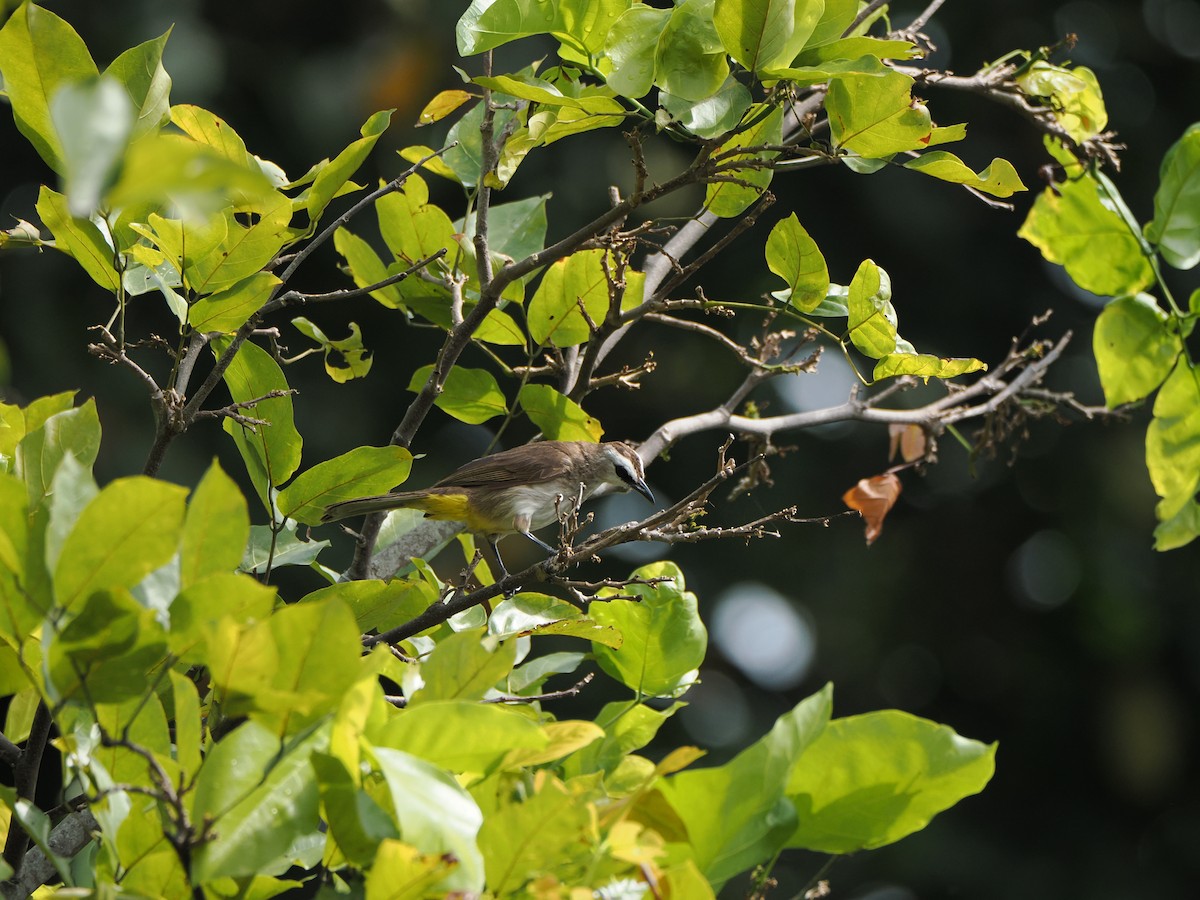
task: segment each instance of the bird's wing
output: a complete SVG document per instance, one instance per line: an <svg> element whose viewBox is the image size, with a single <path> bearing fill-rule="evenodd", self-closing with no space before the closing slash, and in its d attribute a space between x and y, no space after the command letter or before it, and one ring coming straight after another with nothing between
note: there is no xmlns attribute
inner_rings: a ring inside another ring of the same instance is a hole
<svg viewBox="0 0 1200 900"><path fill-rule="evenodd" d="M461 487L468 488L481 487L504 488L553 480L560 477L570 461L568 454L559 447L557 442L548 441L509 450L471 461L438 482L435 487Z"/></svg>

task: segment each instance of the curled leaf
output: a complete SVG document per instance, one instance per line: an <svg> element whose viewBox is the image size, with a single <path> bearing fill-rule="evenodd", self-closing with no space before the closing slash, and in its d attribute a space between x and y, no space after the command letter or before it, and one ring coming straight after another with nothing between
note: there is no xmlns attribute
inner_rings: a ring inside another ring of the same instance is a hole
<svg viewBox="0 0 1200 900"><path fill-rule="evenodd" d="M898 451L904 462L912 462L925 457L927 451L928 441L925 430L916 424L891 424L888 429L890 442L888 459L893 461Z"/></svg>
<svg viewBox="0 0 1200 900"><path fill-rule="evenodd" d="M868 478L862 479L852 488L843 494L843 501L852 509L859 511L866 523L866 541L869 546L877 539L881 532L884 519L896 501L901 491L901 482L894 473L886 473Z"/></svg>

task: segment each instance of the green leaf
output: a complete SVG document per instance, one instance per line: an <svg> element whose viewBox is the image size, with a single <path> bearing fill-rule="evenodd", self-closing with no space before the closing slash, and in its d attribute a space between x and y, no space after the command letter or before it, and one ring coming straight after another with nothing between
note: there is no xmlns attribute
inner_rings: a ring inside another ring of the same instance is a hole
<svg viewBox="0 0 1200 900"><path fill-rule="evenodd" d="M365 880L365 900L414 900L432 895L434 889L458 864L457 859L448 854L423 854L414 847L397 840L384 840L379 846Z"/></svg>
<svg viewBox="0 0 1200 900"><path fill-rule="evenodd" d="M455 32L458 51L461 56L469 56L488 50L517 39L551 31L555 26L557 19L557 3L550 3L543 0L474 0L457 23Z"/></svg>
<svg viewBox="0 0 1200 900"><path fill-rule="evenodd" d="M713 23L714 0L683 0L672 11L669 19L658 40L655 55L655 84L669 93L687 100L700 101L714 94L729 76L729 68L724 47Z"/></svg>
<svg viewBox="0 0 1200 900"><path fill-rule="evenodd" d="M289 393L274 397L266 397L273 392L288 392L289 388L282 370L268 352L247 340L242 345L224 374L224 380L234 401L239 403L256 402L241 411L248 416L268 423L251 427L226 419L222 427L234 439L256 489L266 509L272 508L269 496L270 489L284 483L294 474L300 463L302 439L295 427L291 397ZM221 338L213 341L213 352L219 359L229 345L229 339Z"/></svg>
<svg viewBox="0 0 1200 900"><path fill-rule="evenodd" d="M297 523L289 518L284 523L281 531L274 534L269 526L254 525L240 567L241 571L265 575L270 569L282 566L308 566L314 562L322 550L329 546L331 542L302 539L296 533Z"/></svg>
<svg viewBox="0 0 1200 900"><path fill-rule="evenodd" d="M592 327L603 323L609 312L613 297L610 291L615 290L609 279L617 274L610 258L606 273L605 259L607 251L596 249L579 251L566 258L557 260L547 268L535 293L528 303L527 314L530 336L540 345L550 343L558 347L568 347L587 342L592 337ZM585 319L581 306L588 313Z"/></svg>
<svg viewBox="0 0 1200 900"><path fill-rule="evenodd" d="M864 56L872 56L878 59L892 59L907 60L921 55L921 51L912 42L904 40L893 40L862 36L854 36L807 47L793 63L798 67L816 66L840 60L857 60Z"/></svg>
<svg viewBox="0 0 1200 900"><path fill-rule="evenodd" d="M135 111L122 85L113 78L103 76L86 81L64 84L51 97L51 116L60 141L63 166L63 180L69 213L76 217L85 218L94 214L100 206L102 196L113 183L135 125Z"/></svg>
<svg viewBox="0 0 1200 900"><path fill-rule="evenodd" d="M929 113L924 104L913 100L911 94L912 78L891 69L872 75L845 74L837 76L830 82L825 101L834 145L869 159L875 159L910 150L921 149L930 136L932 125Z"/></svg>
<svg viewBox="0 0 1200 900"><path fill-rule="evenodd" d="M139 476L116 480L104 488L81 513L73 529L64 542L54 577L56 595L59 605L67 608L94 592L117 587L131 587L174 555L183 526L186 490L178 486Z"/></svg>
<svg viewBox="0 0 1200 900"><path fill-rule="evenodd" d="M318 833L319 792L311 762L313 752L324 752L328 744L328 727L317 730L281 752L280 741L255 722L246 722L214 746L200 770L194 802L196 820L213 817L212 837L193 853L192 881L198 885L225 876L232 877L256 875L303 837Z"/></svg>
<svg viewBox="0 0 1200 900"><path fill-rule="evenodd" d="M1159 186L1155 195L1154 218L1146 227L1146 238L1155 245L1165 260L1176 268L1191 269L1200 261L1200 123L1191 125L1181 138L1165 153L1161 166Z"/></svg>
<svg viewBox="0 0 1200 900"><path fill-rule="evenodd" d="M87 218L77 218L71 215L66 197L42 185L36 206L39 216L54 236L56 248L74 258L84 270L96 283L109 292L116 293L120 286L120 277L115 267L114 252L97 226Z"/></svg>
<svg viewBox="0 0 1200 900"><path fill-rule="evenodd" d="M337 251L345 260L354 283L360 288L376 284L386 279L390 274L381 259L366 241L343 228L338 228L334 235L334 244ZM403 309L404 305L398 286L393 284L371 291L370 295L384 306L393 309Z"/></svg>
<svg viewBox="0 0 1200 900"><path fill-rule="evenodd" d="M27 1L10 16L0 33L0 71L18 130L27 138L44 161L60 175L65 169L60 140L50 114L51 98L60 87L69 83L95 77L99 73L84 42L68 23L50 11Z"/></svg>
<svg viewBox="0 0 1200 900"><path fill-rule="evenodd" d="M203 108L189 104L179 104L170 108L171 121L193 140L212 148L220 155L242 167L250 168L256 165L243 140L231 126L217 115Z"/></svg>
<svg viewBox="0 0 1200 900"><path fill-rule="evenodd" d="M748 89L731 75L716 93L700 101L688 101L665 92L660 92L660 105L683 127L701 138L715 138L732 130L740 124L751 105L753 99Z"/></svg>
<svg viewBox="0 0 1200 900"><path fill-rule="evenodd" d="M494 637L484 636L477 629L454 633L439 641L433 651L421 664L420 673L425 685L410 700L410 707L437 700L480 700L512 671L515 658L515 642L501 642Z"/></svg>
<svg viewBox="0 0 1200 900"><path fill-rule="evenodd" d="M675 696L693 684L707 647L707 632L698 614L696 595L685 590L683 572L672 562L658 562L640 568L633 574L641 578L670 577L672 581L649 585L632 585L622 591L638 597L636 601L618 600L590 605L590 614L599 624L615 627L626 639L619 650L600 644L593 645L597 660L606 672L642 696ZM617 590L607 590L602 595L611 596Z"/></svg>
<svg viewBox="0 0 1200 900"><path fill-rule="evenodd" d="M187 320L195 331L230 333L235 332L270 299L281 282L279 278L270 272L259 271L225 289L200 299L189 308Z"/></svg>
<svg viewBox="0 0 1200 900"><path fill-rule="evenodd" d="M976 174L955 155L945 151L931 151L903 163L904 167L952 183L963 184L996 197L1007 198L1016 192L1026 190L1012 164L1001 158L994 159L988 167Z"/></svg>
<svg viewBox="0 0 1200 900"><path fill-rule="evenodd" d="M517 75L502 75L491 77L476 77L473 82L499 93L547 106L566 106L594 114L612 114L623 115L625 110L611 95L597 94L584 94L577 96L566 94L552 82L528 73L522 73Z"/></svg>
<svg viewBox="0 0 1200 900"><path fill-rule="evenodd" d="M612 773L632 753L648 745L666 721L686 704L675 702L661 711L637 702L624 701L605 704L594 722L604 730L604 737L575 753L565 763L565 774L569 776L599 772Z"/></svg>
<svg viewBox="0 0 1200 900"><path fill-rule="evenodd" d="M720 159L721 174L736 179L738 183L730 181L716 181L709 183L706 190L705 205L713 214L723 218L737 217L759 199L772 181L772 169L757 164L774 158L777 154L773 152L747 153L734 153L739 148L778 143L782 140L782 108L768 107L764 104L753 105L745 117L756 124L731 138L718 149L714 156Z"/></svg>
<svg viewBox="0 0 1200 900"><path fill-rule="evenodd" d="M899 352L888 354L879 359L874 368L872 376L874 380L905 375L919 377L926 381L931 377L946 379L977 371L986 370L987 365L980 360L972 358L946 358L925 354Z"/></svg>
<svg viewBox="0 0 1200 900"><path fill-rule="evenodd" d="M1160 522L1154 532L1156 550L1163 552L1184 546L1200 535L1200 503L1190 499L1175 515Z"/></svg>
<svg viewBox="0 0 1200 900"><path fill-rule="evenodd" d="M693 858L710 882L718 886L735 875L771 858L794 832L797 822L796 811L786 795L789 779L797 763L828 724L832 707L832 685L828 685L779 718L769 733L723 766L680 772L662 781L660 790L685 824Z"/></svg>
<svg viewBox="0 0 1200 900"><path fill-rule="evenodd" d="M1111 408L1142 399L1158 388L1170 373L1182 349L1182 339L1169 326L1169 320L1151 295L1139 294L1119 298L1109 303L1098 315L1093 336L1093 347L1107 406Z"/></svg>
<svg viewBox="0 0 1200 900"><path fill-rule="evenodd" d="M1194 497L1200 484L1200 376L1182 355L1157 395L1153 409L1153 418L1146 435L1146 457L1152 483L1161 499L1157 509L1160 521L1168 521L1177 515Z"/></svg>
<svg viewBox="0 0 1200 900"><path fill-rule="evenodd" d="M359 326L353 322L349 323L350 337L342 339L331 339L314 323L303 317L292 318L292 324L304 334L321 345L326 373L336 383L341 384L367 375L372 367L373 357L372 351L365 348Z"/></svg>
<svg viewBox="0 0 1200 900"><path fill-rule="evenodd" d="M488 633L503 639L519 636L555 634L592 640L610 647L619 647L624 639L616 629L600 625L590 618L583 616L578 609L567 602L543 595L524 591L520 594L503 600L496 606L488 620Z"/></svg>
<svg viewBox="0 0 1200 900"><path fill-rule="evenodd" d="M108 205L120 211L114 227L120 247L125 251L136 238L130 228L132 222L146 222L147 212L161 209L165 196L186 218L189 225L212 218L213 212L228 206L232 197L238 198L238 204L261 204L277 196L275 188L256 162L244 150L240 160L233 159L211 146L183 135L163 131L143 136L128 147L120 179L107 196ZM246 214L257 214L246 205Z"/></svg>
<svg viewBox="0 0 1200 900"><path fill-rule="evenodd" d="M894 352L897 346L896 313L890 301L891 295L890 279L885 271L870 260L865 260L858 269L849 287L848 302L848 327L851 340L860 351L871 358L880 359Z"/></svg>
<svg viewBox="0 0 1200 900"><path fill-rule="evenodd" d="M442 155L442 160L464 186L473 187L479 183L482 167L482 139L480 128L485 110L482 104L476 104L450 128L446 140L446 145L455 144ZM494 129L497 134L504 133L516 113L510 109L498 109L494 117ZM503 102L503 95L496 95L496 102Z"/></svg>
<svg viewBox="0 0 1200 900"><path fill-rule="evenodd" d="M806 66L774 67L763 74L764 79L788 81L798 87L807 87L825 83L840 75L850 74L867 75L879 75L887 70L876 56L867 55L852 59L835 59L822 62L816 65Z"/></svg>
<svg viewBox="0 0 1200 900"><path fill-rule="evenodd" d="M476 894L484 887L484 857L475 843L484 817L474 799L445 771L402 751L380 747L371 751L388 785L400 831L406 842L426 854L455 859L459 864L447 877L438 883L439 893L456 892Z"/></svg>
<svg viewBox="0 0 1200 900"><path fill-rule="evenodd" d="M175 671L169 671L171 681L174 733L173 752L182 773L189 781L199 770L202 759L203 735L200 700L195 683L189 678Z"/></svg>
<svg viewBox="0 0 1200 900"><path fill-rule="evenodd" d="M290 198L279 192L274 192L261 199L254 199L239 205L236 212L227 209L222 213L226 226L224 239L213 252L192 256L191 248L187 248L187 256L170 254L173 258L185 258L184 277L193 289L201 293L210 293L232 286L254 274L271 262L290 237L289 225L292 217L292 203ZM238 217L250 216L251 224L243 225Z"/></svg>
<svg viewBox="0 0 1200 900"><path fill-rule="evenodd" d="M568 0L555 4L558 8L558 19L552 33L560 41L559 56L564 59L588 66L602 50L610 28L621 14L631 6L631 0Z"/></svg>
<svg viewBox="0 0 1200 900"><path fill-rule="evenodd" d="M746 69L758 73L769 67L789 64L806 44L826 9L823 0L716 0L713 15L713 22L727 53Z"/></svg>
<svg viewBox="0 0 1200 900"><path fill-rule="evenodd" d="M308 726L336 706L342 694L359 676L360 635L350 610L335 597L317 603L309 602L282 607L265 621L240 625L225 617L210 628L207 654L215 688L223 712L228 716L248 715L281 736Z"/></svg>
<svg viewBox="0 0 1200 900"><path fill-rule="evenodd" d="M996 746L962 738L948 727L895 710L886 710L831 721L793 767L786 791L796 807L798 825L786 845L824 853L843 854L886 845L925 827L934 815L950 807L963 798L981 791L993 775Z"/></svg>
<svg viewBox="0 0 1200 900"><path fill-rule="evenodd" d="M342 455L314 466L300 475L278 495L276 503L280 512L305 524L314 525L320 524L324 509L332 503L385 492L404 482L411 471L412 455L407 449L395 446L379 447L358 447Z"/></svg>
<svg viewBox="0 0 1200 900"><path fill-rule="evenodd" d="M352 176L361 166L389 124L394 110L390 109L374 113L364 124L360 130L362 137L349 145L318 173L307 195L306 205L311 227L315 227L329 202L340 192Z"/></svg>
<svg viewBox="0 0 1200 900"><path fill-rule="evenodd" d="M88 594L75 615L50 640L45 662L49 684L57 701L79 699L87 703L118 703L144 696L149 689L148 674L159 667L167 653L166 637L154 611L143 607L125 590L96 589Z"/></svg>
<svg viewBox="0 0 1200 900"><path fill-rule="evenodd" d="M136 115L132 135L133 140L155 131L170 118L169 94L172 82L161 61L163 52L172 29L168 29L163 35L124 51L109 65L104 74L117 80L124 88Z"/></svg>
<svg viewBox="0 0 1200 900"><path fill-rule="evenodd" d="M635 4L620 15L607 34L604 51L613 69L606 79L609 86L623 96L636 99L642 97L650 91L655 81L655 59L659 40L671 17L671 10L654 8L643 4Z"/></svg>
<svg viewBox="0 0 1200 900"><path fill-rule="evenodd" d="M514 260L520 260L544 249L547 226L546 204L552 195L543 194L516 201L490 205L488 214L489 240L491 252L506 256ZM452 229L462 232L467 240L474 240L476 217L473 209L463 221L456 222Z"/></svg>
<svg viewBox="0 0 1200 900"><path fill-rule="evenodd" d="M422 703L397 715L371 737L374 744L404 751L450 772L488 774L500 765L511 750L539 750L547 747L548 739L536 722L523 714L497 705L484 705L472 700L443 700ZM463 735L471 735L471 741L463 741Z"/></svg>
<svg viewBox="0 0 1200 900"><path fill-rule="evenodd" d="M1038 248L1047 261L1064 266L1068 274L1081 288L1103 296L1135 294L1153 282L1153 273L1137 235L1132 232L1118 212L1107 204L1095 179L1086 175L1045 190L1038 196L1018 234Z"/></svg>
<svg viewBox="0 0 1200 900"><path fill-rule="evenodd" d="M214 460L192 494L187 509L179 551L180 585L185 588L212 574L235 571L241 561L250 528L246 502L237 486Z"/></svg>
<svg viewBox="0 0 1200 900"><path fill-rule="evenodd" d="M317 602L335 596L348 606L355 617L359 631L364 633L393 626L413 618L431 605L438 597L425 581L418 579L398 579L383 581L367 579L336 583L308 594L304 602Z"/></svg>
<svg viewBox="0 0 1200 900"><path fill-rule="evenodd" d="M169 609L169 640L171 651L183 661L193 664L207 664L209 648L205 640L210 628L226 616L235 626L269 617L277 599L275 591L247 575L233 572L218 572L185 586L172 602Z"/></svg>
<svg viewBox="0 0 1200 900"><path fill-rule="evenodd" d="M49 521L46 526L44 556L47 568L52 571L55 567L59 558L63 543L75 524L81 512L100 491L90 470L79 463L71 452L66 451L55 471L48 495L49 504Z"/></svg>
<svg viewBox="0 0 1200 900"><path fill-rule="evenodd" d="M367 792L357 785L342 760L332 755L314 753L311 760L318 779L325 819L338 848L352 864L361 867L370 865L382 840L398 838L398 832L390 817Z"/></svg>
<svg viewBox="0 0 1200 900"><path fill-rule="evenodd" d="M520 886L551 868L551 860L566 870L582 863L590 854L592 811L574 792L556 778L542 778L532 785L520 802L509 802L488 814L479 833L479 845L487 864L487 882L491 895L499 897L517 896Z"/></svg>
<svg viewBox="0 0 1200 900"><path fill-rule="evenodd" d="M599 421L589 415L575 402L548 385L527 384L519 390L518 401L530 419L542 432L547 439L554 440L585 441L598 442L605 431Z"/></svg>
<svg viewBox="0 0 1200 900"><path fill-rule="evenodd" d="M455 229L446 213L439 207L428 202L428 186L420 176L414 173L405 182L402 190L380 197L375 204L379 222L380 232L385 242L396 258L411 264L428 257L440 250L447 249L453 250Z"/></svg>
<svg viewBox="0 0 1200 900"><path fill-rule="evenodd" d="M807 43L808 47L815 47L838 40L854 21L858 10L858 0L825 0L823 12Z"/></svg>
<svg viewBox="0 0 1200 900"><path fill-rule="evenodd" d="M767 264L771 271L785 280L790 291L790 303L803 312L811 312L824 300L830 285L827 266L818 246L800 223L794 213L776 224L767 239L765 252Z"/></svg>
<svg viewBox="0 0 1200 900"><path fill-rule="evenodd" d="M492 374L485 369L469 369L456 365L449 373L441 393L435 398L435 405L453 417L469 424L479 424L507 412L507 406L504 395ZM427 381L434 367L428 364L415 371L408 387L410 391L419 392Z"/></svg>
<svg viewBox="0 0 1200 900"><path fill-rule="evenodd" d="M81 407L56 412L39 422L40 415L58 407L60 399L69 402L73 394L65 394L52 398L42 398L56 401L52 404L33 403L24 411L28 429L15 446L16 471L26 483L28 508L34 512L45 500L58 467L68 452L85 468L90 469L98 455L101 438L101 429L94 399L88 399Z"/></svg>
<svg viewBox="0 0 1200 900"><path fill-rule="evenodd" d="M1090 69L1079 65L1071 69L1051 64L1044 60L1035 60L1015 79L1024 92L1034 98L1045 98L1053 111L1053 116L1076 143L1082 143L1103 131L1108 123L1108 117L1098 81Z"/></svg>

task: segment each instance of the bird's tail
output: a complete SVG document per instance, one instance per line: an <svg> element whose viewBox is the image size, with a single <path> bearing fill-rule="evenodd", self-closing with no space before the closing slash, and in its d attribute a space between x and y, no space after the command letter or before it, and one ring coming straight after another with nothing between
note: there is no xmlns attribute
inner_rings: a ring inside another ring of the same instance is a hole
<svg viewBox="0 0 1200 900"><path fill-rule="evenodd" d="M422 508L427 495L423 492L395 492L334 503L327 507L322 516L322 522L329 522L351 517L403 508Z"/></svg>

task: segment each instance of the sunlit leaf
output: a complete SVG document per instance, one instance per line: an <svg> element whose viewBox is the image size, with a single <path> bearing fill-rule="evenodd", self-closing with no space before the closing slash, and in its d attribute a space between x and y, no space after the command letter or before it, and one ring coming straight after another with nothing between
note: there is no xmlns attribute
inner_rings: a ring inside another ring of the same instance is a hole
<svg viewBox="0 0 1200 900"><path fill-rule="evenodd" d="M784 279L790 291L790 302L803 312L812 311L825 297L829 288L829 278L825 260L817 245L793 213L789 217L778 222L769 235L766 244L766 260L770 270Z"/></svg>
<svg viewBox="0 0 1200 900"><path fill-rule="evenodd" d="M976 174L953 154L943 151L931 151L903 163L905 167L942 180L965 185L994 196L1004 198L1026 189L1012 165L1007 160L996 158L987 168Z"/></svg>
<svg viewBox="0 0 1200 900"><path fill-rule="evenodd" d="M1150 295L1139 294L1115 299L1105 307L1097 318L1093 338L1093 348L1106 403L1110 408L1142 399L1159 387L1171 371L1183 347L1179 334L1170 329L1167 315Z"/></svg>
<svg viewBox="0 0 1200 900"><path fill-rule="evenodd" d="M412 455L407 449L396 446L359 447L333 459L317 464L300 475L278 495L276 502L280 512L303 523L313 525L320 524L323 511L330 504L387 491L404 482L411 471Z"/></svg>
<svg viewBox="0 0 1200 900"><path fill-rule="evenodd" d="M759 199L772 180L772 170L763 164L778 155L771 151L752 153L737 153L738 148L777 144L782 140L782 108L756 104L746 115L747 121L755 123L722 145L714 155L718 160L721 174L737 181L715 181L708 184L705 197L705 207L718 217L729 218L739 215Z"/></svg>
<svg viewBox="0 0 1200 900"><path fill-rule="evenodd" d="M889 844L925 827L933 816L983 788L993 775L996 744L987 745L961 737L948 727L896 710L885 710L831 721L809 746L791 772L786 792L796 807L797 827L787 844L824 853L845 854Z"/></svg>
<svg viewBox="0 0 1200 900"><path fill-rule="evenodd" d="M519 392L518 401L530 419L549 440L580 440L598 442L605 431L599 421L586 413L578 404L548 385L525 385Z"/></svg>
<svg viewBox="0 0 1200 900"><path fill-rule="evenodd" d="M456 365L449 373L442 390L435 399L435 405L453 417L469 424L479 424L507 412L505 396L491 373L483 369L471 369ZM410 391L419 392L425 384L433 370L433 365L427 365L415 371L408 387Z"/></svg>
<svg viewBox="0 0 1200 900"><path fill-rule="evenodd" d="M1106 203L1096 179L1083 175L1044 190L1037 198L1018 234L1038 248L1048 261L1064 266L1068 274L1080 287L1097 294L1108 296L1135 294L1153 282L1153 273L1139 240L1119 214Z"/></svg>
<svg viewBox="0 0 1200 900"><path fill-rule="evenodd" d="M442 90L430 100L420 113L416 125L421 126L431 124L441 120L452 113L465 103L475 99L474 95L460 89Z"/></svg>
<svg viewBox="0 0 1200 900"><path fill-rule="evenodd" d="M932 377L946 379L977 371L986 370L987 366L983 361L972 358L955 358L939 357L929 354L896 352L887 354L878 360L871 375L874 380L905 375L917 377L927 380Z"/></svg>
<svg viewBox="0 0 1200 900"><path fill-rule="evenodd" d="M757 73L772 66L789 64L807 43L823 14L825 5L821 0L716 0L713 15L714 24L726 51L747 70Z"/></svg>
<svg viewBox="0 0 1200 900"><path fill-rule="evenodd" d="M652 585L633 585L621 590L638 598L636 602L621 600L592 604L590 614L598 623L614 627L627 637L619 650L599 644L593 645L597 660L605 671L642 696L675 696L693 683L707 647L707 631L698 614L696 595L685 590L683 574L673 562L659 562L640 567L634 574L640 578L668 577L673 580Z"/></svg>
<svg viewBox="0 0 1200 900"><path fill-rule="evenodd" d="M341 339L331 339L311 321L303 317L297 317L292 320L292 325L322 346L326 374L335 382L341 384L355 379L364 377L370 372L373 361L373 352L365 347L359 327L354 321L349 323L350 337Z"/></svg>
<svg viewBox="0 0 1200 900"><path fill-rule="evenodd" d="M116 293L120 285L120 278L115 266L115 253L97 226L88 219L71 216L66 197L42 185L36 207L43 224L54 234L56 248L73 257L94 281L109 292Z"/></svg>
<svg viewBox="0 0 1200 900"><path fill-rule="evenodd" d="M97 76L97 69L84 42L69 24L49 10L32 3L23 3L8 19L0 33L0 71L18 130L27 138L44 161L56 172L64 172L61 143L50 113L51 98L63 85Z"/></svg>
<svg viewBox="0 0 1200 900"><path fill-rule="evenodd" d="M1174 517L1194 498L1200 483L1200 374L1186 358L1181 357L1159 391L1153 407L1154 416L1147 431L1146 442L1146 458L1152 483L1161 499L1157 511L1160 520L1165 521Z"/></svg>
<svg viewBox="0 0 1200 900"><path fill-rule="evenodd" d="M829 117L831 136L835 145L872 160L923 147L931 132L932 124L925 105L911 97L912 78L893 70L874 75L840 74L830 82L825 104Z"/></svg>
<svg viewBox="0 0 1200 900"><path fill-rule="evenodd" d="M832 687L828 685L779 718L769 733L724 765L710 768L692 768L665 779L660 789L685 825L693 859L711 883L718 885L761 862L771 859L793 832L797 823L796 810L786 796L788 781L797 763L829 723L832 705Z"/></svg>
<svg viewBox="0 0 1200 900"><path fill-rule="evenodd" d="M848 326L851 339L855 346L867 356L878 359L894 352L897 345L896 314L891 302L891 286L890 279L885 271L870 260L865 260L860 265L849 287L848 300Z"/></svg>
<svg viewBox="0 0 1200 900"><path fill-rule="evenodd" d="M669 93L686 100L699 101L715 93L730 74L724 47L713 23L713 0L684 0L673 9L658 41L655 54L655 84Z"/></svg>
<svg viewBox="0 0 1200 900"><path fill-rule="evenodd" d="M1164 155L1160 172L1160 182L1155 195L1154 218L1146 227L1146 238L1157 246L1164 259L1176 268L1190 269L1200 262L1200 123L1191 125L1181 138Z"/></svg>

